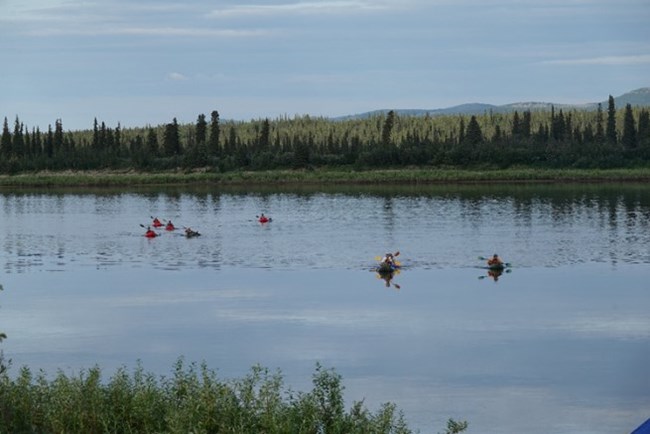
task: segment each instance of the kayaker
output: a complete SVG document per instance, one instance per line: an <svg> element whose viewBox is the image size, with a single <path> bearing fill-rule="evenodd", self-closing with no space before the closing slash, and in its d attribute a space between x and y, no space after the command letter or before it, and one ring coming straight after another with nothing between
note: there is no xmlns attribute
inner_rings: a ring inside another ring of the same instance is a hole
<svg viewBox="0 0 650 434"><path fill-rule="evenodd" d="M163 226L163 225L157 217L153 219L153 226L155 227L159 227Z"/></svg>
<svg viewBox="0 0 650 434"><path fill-rule="evenodd" d="M496 253L495 253L492 258L488 259L487 263L489 267L502 266L503 264L503 262Z"/></svg>
<svg viewBox="0 0 650 434"><path fill-rule="evenodd" d="M185 235L188 239L189 238L201 235L200 234L199 232L195 231L188 227L188 228L185 229Z"/></svg>
<svg viewBox="0 0 650 434"><path fill-rule="evenodd" d="M150 228L148 225L147 230L145 234L145 237L149 238L153 238L157 236L157 233Z"/></svg>
<svg viewBox="0 0 650 434"><path fill-rule="evenodd" d="M169 220L165 227L165 228L167 231L171 231L175 230L175 226L173 224L171 220Z"/></svg>
<svg viewBox="0 0 650 434"><path fill-rule="evenodd" d="M381 263L384 263L388 265L394 265L394 258L392 253L386 253L384 257L382 258Z"/></svg>
<svg viewBox="0 0 650 434"><path fill-rule="evenodd" d="M262 213L259 218L259 222L264 223L265 223L271 220L263 214L265 213Z"/></svg>

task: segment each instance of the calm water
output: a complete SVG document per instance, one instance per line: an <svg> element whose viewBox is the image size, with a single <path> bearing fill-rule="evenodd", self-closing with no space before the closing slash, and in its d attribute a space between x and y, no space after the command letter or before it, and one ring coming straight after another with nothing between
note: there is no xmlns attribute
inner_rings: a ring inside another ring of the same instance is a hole
<svg viewBox="0 0 650 434"><path fill-rule="evenodd" d="M109 191L0 191L0 236L3 291L0 295L0 329L10 337L1 346L14 365L73 372L99 364L108 376L119 366L134 366L139 359L147 370L166 375L179 355L190 361L205 361L224 378L242 377L255 362L283 372L287 384L296 389L308 389L316 361L342 374L348 400L363 400L374 411L381 402L394 401L414 427L429 434L443 431L447 417L468 420L473 433L629 433L650 415L650 192L650 186L628 185L538 186L310 189L248 191L205 189ZM142 234L154 215L200 231L203 236L189 240L175 232L147 240ZM388 283L373 273L374 257L398 249L404 269ZM497 252L514 267L495 281L488 275L477 258ZM274 220L261 226L254 217L263 212Z"/></svg>

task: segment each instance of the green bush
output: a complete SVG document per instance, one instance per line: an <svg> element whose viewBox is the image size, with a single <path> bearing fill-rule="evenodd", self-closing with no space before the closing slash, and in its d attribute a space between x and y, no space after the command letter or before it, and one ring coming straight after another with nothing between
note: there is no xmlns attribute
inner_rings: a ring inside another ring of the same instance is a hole
<svg viewBox="0 0 650 434"><path fill-rule="evenodd" d="M367 409L362 402L354 402L349 410L345 409L342 379L335 371L317 364L312 379L313 389L308 392L295 392L287 388L279 371L273 372L257 364L243 379L226 381L221 379L204 364L186 364L182 358L175 363L171 377L158 377L144 371L139 362L131 374L124 368L119 369L108 381L102 381L101 369L97 366L74 375L68 375L60 370L50 381L42 370L36 377L24 366L14 380L6 372L0 375L0 433L159 433L192 433L196 434L219 433L239 434L252 433L297 433L318 434L355 433L402 434L411 433L401 411L392 403L385 403L374 413ZM466 428L466 422L448 424L448 429L458 433Z"/></svg>

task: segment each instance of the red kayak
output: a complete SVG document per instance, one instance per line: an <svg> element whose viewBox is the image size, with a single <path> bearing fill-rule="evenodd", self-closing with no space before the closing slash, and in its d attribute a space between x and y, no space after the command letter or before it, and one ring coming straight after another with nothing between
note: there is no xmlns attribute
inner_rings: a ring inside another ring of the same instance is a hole
<svg viewBox="0 0 650 434"><path fill-rule="evenodd" d="M260 223L265 223L269 222L269 218L265 217L260 217L259 220Z"/></svg>
<svg viewBox="0 0 650 434"><path fill-rule="evenodd" d="M163 226L163 225L158 218L155 218L152 223L153 226L155 227L159 227Z"/></svg>
<svg viewBox="0 0 650 434"><path fill-rule="evenodd" d="M148 230L145 234L145 237L149 238L153 238L157 236L158 234L152 230Z"/></svg>
<svg viewBox="0 0 650 434"><path fill-rule="evenodd" d="M170 222L172 221L168 222L166 226L165 225L165 230L170 231L171 231L175 230L175 226Z"/></svg>

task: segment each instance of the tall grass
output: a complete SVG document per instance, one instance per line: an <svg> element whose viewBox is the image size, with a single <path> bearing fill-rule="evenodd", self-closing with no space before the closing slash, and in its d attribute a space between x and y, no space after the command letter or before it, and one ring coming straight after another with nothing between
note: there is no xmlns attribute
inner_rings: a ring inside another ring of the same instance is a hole
<svg viewBox="0 0 650 434"><path fill-rule="evenodd" d="M443 168L423 168L368 170L361 171L348 168L307 170L236 171L219 173L213 172L167 172L163 173L111 172L68 172L23 174L15 175L0 175L0 186L24 187L122 187L168 185L227 185L330 184L405 184L517 182L599 182L622 181L650 181L650 168L598 169L568 169L514 168L504 169L465 169Z"/></svg>
<svg viewBox="0 0 650 434"><path fill-rule="evenodd" d="M285 386L280 371L272 372L262 366L255 366L241 379L223 380L204 364L187 363L181 358L175 363L171 375L158 377L144 371L140 363L131 373L124 368L118 369L110 379L103 381L101 370L97 366L74 375L68 375L60 370L51 381L42 371L35 375L26 367L22 367L14 380L6 373L0 377L0 433L118 433L122 434L137 433L230 433L234 434L257 433L307 433L311 434L360 433L387 433L402 434L411 433L402 413L391 403L386 403L374 412L367 409L362 402L354 402L349 410L345 409L342 380L336 372L317 364L312 379L313 389L307 392L295 392ZM466 428L466 422L459 425L448 425L447 432L461 432L453 427Z"/></svg>

